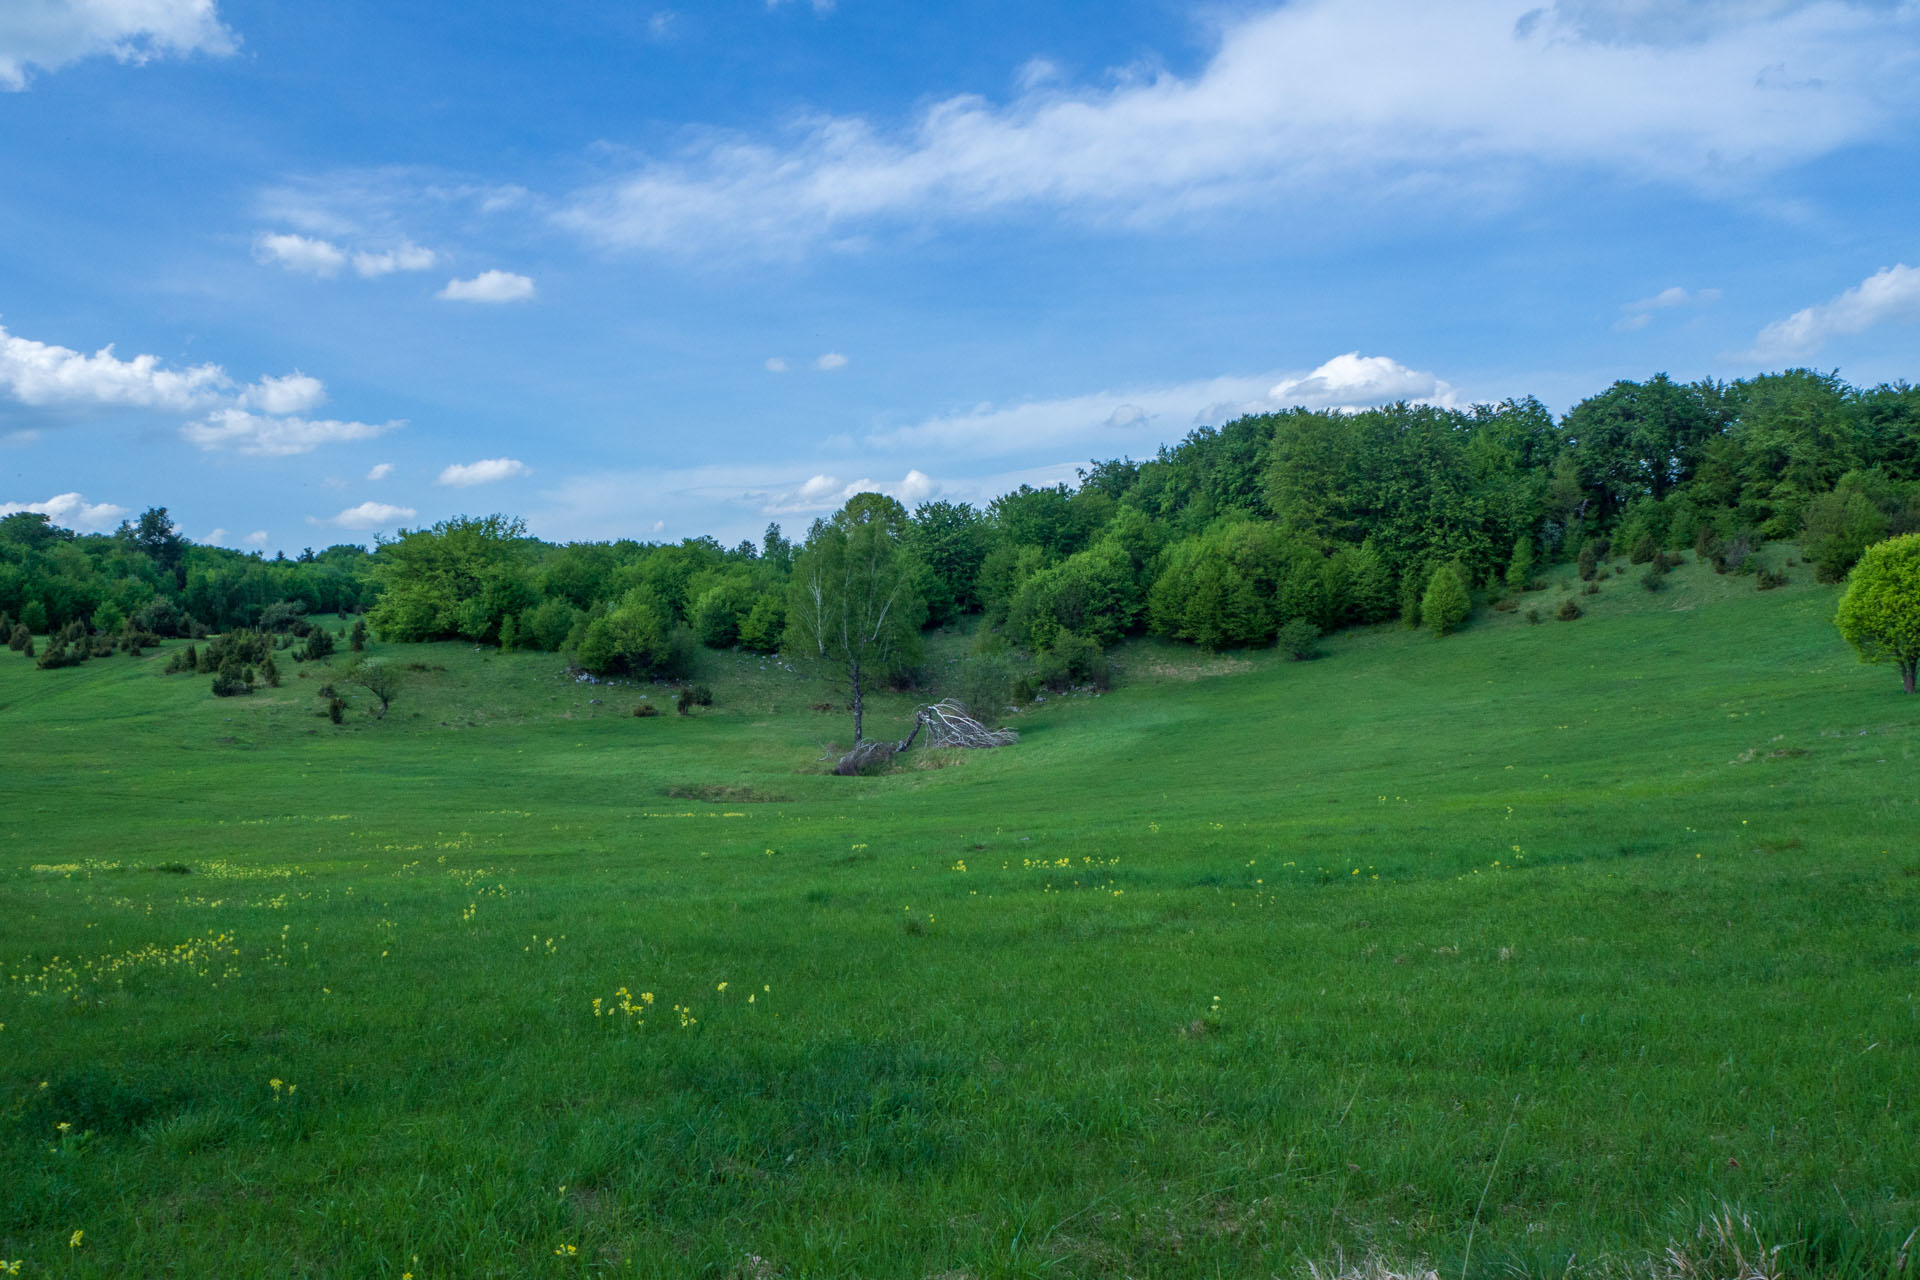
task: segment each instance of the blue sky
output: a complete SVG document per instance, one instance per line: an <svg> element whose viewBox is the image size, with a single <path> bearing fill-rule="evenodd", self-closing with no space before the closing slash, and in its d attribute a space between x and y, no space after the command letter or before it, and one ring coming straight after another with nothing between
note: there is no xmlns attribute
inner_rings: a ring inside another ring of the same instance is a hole
<svg viewBox="0 0 1920 1280"><path fill-rule="evenodd" d="M165 504L195 540L294 552L468 513L516 512L547 539L756 535L773 518L794 532L859 488L980 502L1022 481L1053 482L1093 457L1144 456L1200 425L1265 407L1538 396L1559 411L1621 376L1730 377L1807 364L1864 384L1920 376L1920 2L1329 0L1214 4L706 0L699 4L7 0L0 8L0 511L32 507L82 529Z"/></svg>

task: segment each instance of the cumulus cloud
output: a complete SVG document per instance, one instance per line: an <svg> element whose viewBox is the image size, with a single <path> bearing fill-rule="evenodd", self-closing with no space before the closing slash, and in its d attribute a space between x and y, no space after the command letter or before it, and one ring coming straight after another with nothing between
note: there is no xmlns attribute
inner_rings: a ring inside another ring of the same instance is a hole
<svg viewBox="0 0 1920 1280"><path fill-rule="evenodd" d="M531 299L535 293L534 281L529 277L496 269L490 269L469 280L452 279L436 296L440 299L484 303L504 303Z"/></svg>
<svg viewBox="0 0 1920 1280"><path fill-rule="evenodd" d="M848 363L848 359L845 355L838 352L829 352L823 354L815 360L815 369L827 372L836 371L845 367Z"/></svg>
<svg viewBox="0 0 1920 1280"><path fill-rule="evenodd" d="M7 0L6 12L0 15L0 90L25 90L34 67L48 72L92 56L110 56L125 64L139 64L158 58L200 52L217 56L234 53L238 37L220 21L214 0Z"/></svg>
<svg viewBox="0 0 1920 1280"><path fill-rule="evenodd" d="M788 361L781 357L769 357L765 362L764 367L768 372L778 374L788 372L790 368Z"/></svg>
<svg viewBox="0 0 1920 1280"><path fill-rule="evenodd" d="M380 481L393 473L394 469L394 464L384 462L375 465L368 472L366 477L367 481Z"/></svg>
<svg viewBox="0 0 1920 1280"><path fill-rule="evenodd" d="M1691 306L1703 305L1718 301L1722 295L1719 289L1703 289L1690 292L1682 286L1671 286L1650 297L1623 304L1621 317L1613 326L1620 331L1630 331L1643 328L1650 323L1655 312Z"/></svg>
<svg viewBox="0 0 1920 1280"><path fill-rule="evenodd" d="M130 513L128 508L110 503L90 503L78 492L67 492L41 502L19 503L0 503L0 517L26 512L44 514L55 525L84 532L100 532L113 528Z"/></svg>
<svg viewBox="0 0 1920 1280"><path fill-rule="evenodd" d="M379 529L396 526L400 522L417 518L418 512L414 508L368 501L342 511L333 517L323 519L309 518L309 522L315 524L328 524L355 530Z"/></svg>
<svg viewBox="0 0 1920 1280"><path fill-rule="evenodd" d="M1751 356L1761 361L1809 355L1835 336L1856 334L1887 322L1920 322L1920 269L1898 264L1881 270L1827 302L1802 309L1760 331Z"/></svg>
<svg viewBox="0 0 1920 1280"><path fill-rule="evenodd" d="M466 487L497 482L530 474L531 470L521 461L505 457L477 461L473 463L448 465L439 475L437 483L445 486Z"/></svg>
<svg viewBox="0 0 1920 1280"><path fill-rule="evenodd" d="M280 377L266 376L242 393L238 400L240 407L259 410L272 415L298 414L313 409L324 403L327 397L323 383L318 379L298 372Z"/></svg>
<svg viewBox="0 0 1920 1280"><path fill-rule="evenodd" d="M605 246L672 253L790 254L886 225L1044 209L1099 219L1162 221L1226 203L1272 207L1365 189L1369 201L1393 190L1469 189L1524 180L1545 166L1590 169L1709 190L1746 191L1764 174L1874 136L1909 113L1917 90L1910 68L1920 17L1913 4L1722 5L1722 19L1699 24L1682 39L1633 38L1628 4L1568 4L1540 10L1524 21L1514 0L1300 0L1224 23L1211 59L1194 75L1128 73L1094 88L1034 82L1003 105L969 95L934 103L909 122L818 116L798 120L780 137L702 132L680 148L573 194L556 213L562 224Z"/></svg>
<svg viewBox="0 0 1920 1280"><path fill-rule="evenodd" d="M210 413L204 420L184 425L180 430L182 437L205 451L230 451L250 456L281 457L307 453L324 445L370 439L404 426L402 420L376 424L354 421L305 419L300 417L257 414L241 408L223 408Z"/></svg>
<svg viewBox="0 0 1920 1280"><path fill-rule="evenodd" d="M347 261L347 252L329 241L293 233L271 233L258 236L254 241L253 252L255 260L265 265L279 265L289 270L323 277L333 277Z"/></svg>
<svg viewBox="0 0 1920 1280"><path fill-rule="evenodd" d="M232 380L219 365L203 364L180 369L165 369L157 356L143 354L126 361L114 356L111 343L90 356L69 348L18 337L0 326L0 391L27 405L127 406L187 412L217 400L232 386Z"/></svg>
<svg viewBox="0 0 1920 1280"><path fill-rule="evenodd" d="M1356 409L1402 401L1447 405L1458 403L1453 387L1429 373L1416 371L1390 358L1378 356L1363 357L1356 351L1334 357L1304 376L1281 380L1268 390L1268 399L1276 405L1290 407Z"/></svg>

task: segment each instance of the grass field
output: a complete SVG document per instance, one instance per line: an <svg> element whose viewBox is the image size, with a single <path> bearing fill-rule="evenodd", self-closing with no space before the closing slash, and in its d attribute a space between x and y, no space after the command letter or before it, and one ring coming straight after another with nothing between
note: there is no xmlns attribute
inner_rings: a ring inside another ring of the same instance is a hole
<svg viewBox="0 0 1920 1280"><path fill-rule="evenodd" d="M0 652L0 1257L24 1275L197 1276L1290 1276L1368 1260L1468 1276L1731 1275L1734 1252L1782 1274L1890 1276L1920 1272L1920 988L1919 702L1842 646L1804 566L1775 593L1688 564L1658 596L1616 576L1573 623L1488 613L1448 640L1391 628L1335 636L1315 663L1127 645L1115 693L1052 699L1017 716L1019 745L851 780L826 775L822 744L848 736L847 717L807 711L818 690L753 658L710 656L711 711L634 718L643 690L567 682L554 658L444 645L381 649L424 666L385 719L328 724L311 692L329 673L288 665L284 689L215 701L204 677L162 677L165 653L47 672ZM874 723L904 729L909 700L890 699Z"/></svg>

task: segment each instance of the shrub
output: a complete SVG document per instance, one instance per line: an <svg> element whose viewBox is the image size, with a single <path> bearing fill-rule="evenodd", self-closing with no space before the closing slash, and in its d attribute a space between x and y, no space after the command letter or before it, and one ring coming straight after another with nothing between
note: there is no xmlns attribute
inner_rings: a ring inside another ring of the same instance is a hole
<svg viewBox="0 0 1920 1280"><path fill-rule="evenodd" d="M1538 625L1544 621L1539 609L1535 608L1529 608L1525 616L1527 621L1531 624Z"/></svg>
<svg viewBox="0 0 1920 1280"><path fill-rule="evenodd" d="M22 623L16 623L12 628L9 639L9 647L12 651L19 652L28 649L32 641L32 637L27 627Z"/></svg>
<svg viewBox="0 0 1920 1280"><path fill-rule="evenodd" d="M1641 586L1649 592L1657 592L1665 588L1666 570L1662 561L1657 559L1649 563L1640 580Z"/></svg>
<svg viewBox="0 0 1920 1280"><path fill-rule="evenodd" d="M1642 533L1630 549L1629 558L1631 564L1643 564L1651 562L1661 552L1653 536L1649 533Z"/></svg>
<svg viewBox="0 0 1920 1280"><path fill-rule="evenodd" d="M1491 607L1498 612L1509 613L1516 612L1519 607L1519 602L1511 597L1505 597L1493 602Z"/></svg>
<svg viewBox="0 0 1920 1280"><path fill-rule="evenodd" d="M956 691L959 701L978 716L996 714L1012 700L1014 685L1019 674L1014 660L1006 652L972 654L962 660L957 674Z"/></svg>
<svg viewBox="0 0 1920 1280"><path fill-rule="evenodd" d="M1597 570L1599 559L1597 544L1594 540L1589 540L1581 546L1577 560L1578 575L1583 580L1592 580Z"/></svg>
<svg viewBox="0 0 1920 1280"><path fill-rule="evenodd" d="M1517 540L1505 577L1508 589L1516 593L1523 592L1529 589L1535 563L1535 555L1531 537L1524 536Z"/></svg>
<svg viewBox="0 0 1920 1280"><path fill-rule="evenodd" d="M635 705L632 711L633 716L642 718L653 717L659 715L659 708L650 703L645 702Z"/></svg>
<svg viewBox="0 0 1920 1280"><path fill-rule="evenodd" d="M1586 584L1581 594L1590 596L1598 594L1601 589L1597 580Z"/></svg>
<svg viewBox="0 0 1920 1280"><path fill-rule="evenodd" d="M244 670L235 664L230 663L221 667L214 676L211 686L213 694L217 697L227 697L244 695L252 693L252 685L245 675Z"/></svg>
<svg viewBox="0 0 1920 1280"><path fill-rule="evenodd" d="M1443 636L1456 629L1470 615L1471 603L1463 575L1457 567L1448 562L1435 570L1420 601L1420 616L1426 626L1437 636Z"/></svg>
<svg viewBox="0 0 1920 1280"><path fill-rule="evenodd" d="M296 653L296 657L303 661L314 661L323 659L333 654L336 650L336 640L332 633L323 628L316 628L309 633L304 644Z"/></svg>
<svg viewBox="0 0 1920 1280"><path fill-rule="evenodd" d="M785 592L776 590L763 591L739 626L739 643L746 649L752 652L767 654L778 652L781 646L786 624Z"/></svg>
<svg viewBox="0 0 1920 1280"><path fill-rule="evenodd" d="M1111 669L1104 652L1096 640L1072 631L1063 630L1055 633L1048 645L1036 653L1036 677L1045 687L1055 691L1064 691L1081 684L1088 684L1103 690L1110 687Z"/></svg>
<svg viewBox="0 0 1920 1280"><path fill-rule="evenodd" d="M36 664L39 669L55 669L78 665L87 660L88 652L84 642L69 642L56 638L50 638L47 648L38 658ZM30 643L26 651L28 656L34 656Z"/></svg>
<svg viewBox="0 0 1920 1280"><path fill-rule="evenodd" d="M113 602L109 601L102 604L95 610L91 621L93 630L99 633L111 635L117 633L125 626L127 619L125 613Z"/></svg>
<svg viewBox="0 0 1920 1280"><path fill-rule="evenodd" d="M1276 639L1277 646L1294 661L1310 660L1318 655L1317 643L1321 636L1321 628L1316 624L1303 618L1296 618L1282 625L1279 629Z"/></svg>
<svg viewBox="0 0 1920 1280"><path fill-rule="evenodd" d="M260 678L269 687L278 688L281 684L281 676L279 670L272 657L269 655L263 659L259 669Z"/></svg>
<svg viewBox="0 0 1920 1280"><path fill-rule="evenodd" d="M352 652L364 652L368 636L368 629L364 618L356 618L349 635L349 644Z"/></svg>
<svg viewBox="0 0 1920 1280"><path fill-rule="evenodd" d="M689 714L694 706L711 706L713 701L712 693L709 687L701 682L680 687L676 700L676 711L682 715Z"/></svg>
<svg viewBox="0 0 1920 1280"><path fill-rule="evenodd" d="M134 614L133 621L141 630L165 637L178 636L184 632L185 621L172 601L164 597L153 597Z"/></svg>
<svg viewBox="0 0 1920 1280"><path fill-rule="evenodd" d="M1778 572L1762 568L1758 573L1756 583L1756 590L1765 591L1773 590L1788 584L1790 578L1783 572Z"/></svg>
<svg viewBox="0 0 1920 1280"><path fill-rule="evenodd" d="M311 631L311 624L304 621L307 608L305 602L283 599L270 604L262 611L257 625L259 630L276 633L286 632L294 629L297 625L306 631Z"/></svg>
<svg viewBox="0 0 1920 1280"><path fill-rule="evenodd" d="M1564 601L1556 612L1557 620L1566 621L1576 620L1584 616L1584 612L1576 600L1570 597Z"/></svg>
<svg viewBox="0 0 1920 1280"><path fill-rule="evenodd" d="M327 703L327 714L332 723L336 725L343 723L344 715L347 705L343 699L337 696L329 696Z"/></svg>

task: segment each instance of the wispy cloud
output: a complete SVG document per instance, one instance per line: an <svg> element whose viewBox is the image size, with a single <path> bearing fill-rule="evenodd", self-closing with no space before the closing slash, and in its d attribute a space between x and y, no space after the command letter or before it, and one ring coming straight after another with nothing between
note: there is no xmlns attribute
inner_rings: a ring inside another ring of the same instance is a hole
<svg viewBox="0 0 1920 1280"><path fill-rule="evenodd" d="M371 439L404 426L404 421L390 421L382 424L337 420L315 420L292 416L261 415L237 407L216 410L203 420L181 426L180 435L189 442L208 452L228 451L257 457L283 457L307 453L325 445Z"/></svg>
<svg viewBox="0 0 1920 1280"><path fill-rule="evenodd" d="M1046 209L1096 219L1161 221L1223 204L1285 205L1364 189L1374 201L1391 191L1523 180L1543 167L1592 168L1699 189L1746 191L1763 174L1872 136L1910 107L1917 94L1910 66L1920 15L1912 4L1717 5L1718 15L1678 33L1625 15L1649 6L1571 2L1535 11L1516 25L1512 0L1468 0L1441 6L1415 0L1303 0L1224 24L1214 54L1196 75L1127 74L1102 87L1065 88L1040 78L1003 105L970 95L939 101L907 123L846 116L801 118L780 137L695 134L677 155L653 157L566 200L558 220L602 246L681 254L792 254L888 225Z"/></svg>
<svg viewBox="0 0 1920 1280"><path fill-rule="evenodd" d="M1355 352L1338 356L1309 371L1297 374L1232 375L1163 386L1140 386L1004 405L988 404L869 434L866 443L882 449L928 451L949 456L977 458L1028 452L1038 448L1088 450L1102 454L1147 451L1198 426L1214 424L1240 415L1295 407L1353 409L1403 400L1445 404L1459 403L1459 392L1445 381L1384 356L1363 356Z"/></svg>
<svg viewBox="0 0 1920 1280"><path fill-rule="evenodd" d="M827 352L815 359L814 366L818 371L829 372L835 371L845 368L849 362L847 357L843 354L838 352Z"/></svg>
<svg viewBox="0 0 1920 1280"><path fill-rule="evenodd" d="M378 481L384 479L393 473L395 464L383 462L375 465L368 472L365 478L369 481Z"/></svg>
<svg viewBox="0 0 1920 1280"><path fill-rule="evenodd" d="M34 68L51 71L92 56L110 56L125 64L138 64L162 57L183 57L197 52L221 57L235 52L239 39L220 19L214 0L8 0L5 14L0 17L0 90L25 90Z"/></svg>
<svg viewBox="0 0 1920 1280"><path fill-rule="evenodd" d="M326 239L293 233L264 233L255 238L253 252L256 261L323 278L331 278L350 262L357 274L365 278L375 278L401 271L417 271L431 268L439 258L433 251L408 241L379 250L364 249L348 250Z"/></svg>
<svg viewBox="0 0 1920 1280"><path fill-rule="evenodd" d="M1808 307L1765 327L1758 336L1749 356L1762 361L1811 355L1832 337L1860 333L1884 323L1920 322L1920 269L1898 264L1881 270L1827 302Z"/></svg>
<svg viewBox="0 0 1920 1280"><path fill-rule="evenodd" d="M1671 286L1652 296L1622 304L1620 317L1613 326L1617 331L1627 332L1647 327L1656 312L1713 303L1718 301L1722 295L1720 290L1708 288L1690 292L1682 286Z"/></svg>

